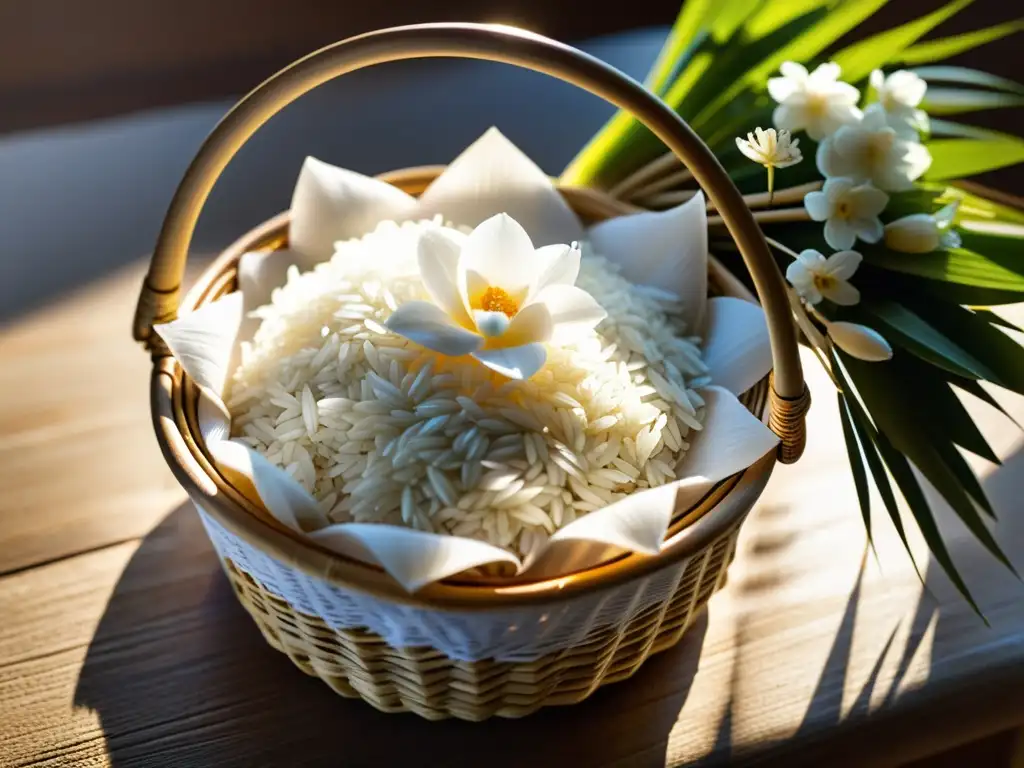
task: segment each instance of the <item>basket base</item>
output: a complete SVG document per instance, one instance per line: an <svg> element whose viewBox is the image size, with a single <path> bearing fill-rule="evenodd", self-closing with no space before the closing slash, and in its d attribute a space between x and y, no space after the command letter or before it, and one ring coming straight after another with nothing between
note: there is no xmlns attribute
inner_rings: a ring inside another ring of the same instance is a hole
<svg viewBox="0 0 1024 768"><path fill-rule="evenodd" d="M670 600L637 613L625 625L601 628L579 644L529 662L455 660L430 647L394 648L373 632L357 629L334 630L319 618L297 612L286 602L273 595L228 559L222 562L238 598L272 647L286 654L304 673L321 679L337 693L348 698L361 698L382 712L412 712L429 720L453 718L477 722L491 717L520 718L548 706L570 705L584 700L603 685L625 680L634 674L648 657L676 645L698 616L715 590L723 585L739 532L736 528L694 559Z"/></svg>

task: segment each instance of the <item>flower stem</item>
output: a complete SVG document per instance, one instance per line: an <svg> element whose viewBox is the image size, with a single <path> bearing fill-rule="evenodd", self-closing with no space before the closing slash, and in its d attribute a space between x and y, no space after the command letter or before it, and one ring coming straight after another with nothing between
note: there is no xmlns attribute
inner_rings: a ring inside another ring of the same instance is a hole
<svg viewBox="0 0 1024 768"><path fill-rule="evenodd" d="M774 194L774 182L775 168L772 164L767 166L768 190L768 206L771 207Z"/></svg>
<svg viewBox="0 0 1024 768"><path fill-rule="evenodd" d="M754 219L759 223L783 223L809 221L810 219L804 208L782 208L770 210L753 212ZM708 216L708 226L721 226L723 223L722 217L718 216Z"/></svg>
<svg viewBox="0 0 1024 768"><path fill-rule="evenodd" d="M696 190L690 189L684 189L661 192L650 196L630 195L629 199L645 207L654 208L662 208L677 205L690 199L696 194ZM824 182L815 181L775 191L773 198L775 204L797 204L802 202L807 193L819 190ZM744 196L744 201L750 209L766 207L769 202L768 192L748 194ZM709 200L708 205L708 210L714 210L715 206Z"/></svg>

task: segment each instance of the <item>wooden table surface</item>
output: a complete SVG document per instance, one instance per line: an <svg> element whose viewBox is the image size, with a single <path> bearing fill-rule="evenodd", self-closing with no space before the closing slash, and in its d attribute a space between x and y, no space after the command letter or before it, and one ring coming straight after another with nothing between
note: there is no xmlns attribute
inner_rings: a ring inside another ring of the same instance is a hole
<svg viewBox="0 0 1024 768"><path fill-rule="evenodd" d="M978 620L923 553L921 584L884 517L875 516L878 562L868 555L830 385L809 357L806 362L816 401L810 415L808 453L797 466L780 467L745 527L729 582L681 645L651 660L633 679L600 691L589 702L512 721L427 723L412 716L382 715L360 702L342 700L269 648L233 597L195 514L164 465L149 427L146 355L129 340L129 322L143 265L135 264L0 329L0 647L0 765L299 766L311 765L668 766L754 761L782 765L894 765L1024 722L1024 585L983 553L946 514L954 554L992 626ZM1018 430L991 407L970 403L1005 463L1000 467L977 465L1001 515L997 535L1019 569L1024 569L1024 526L1019 498L1024 492L1024 455ZM1009 409L1024 421L1024 398L1001 397Z"/></svg>

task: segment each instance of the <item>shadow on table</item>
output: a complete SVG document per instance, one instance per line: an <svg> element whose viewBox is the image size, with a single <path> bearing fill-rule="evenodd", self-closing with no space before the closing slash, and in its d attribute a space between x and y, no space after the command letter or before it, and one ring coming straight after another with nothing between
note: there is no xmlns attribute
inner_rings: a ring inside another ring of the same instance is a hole
<svg viewBox="0 0 1024 768"><path fill-rule="evenodd" d="M870 765L927 768L932 762L907 763L1016 726L1019 706L1013 703L1024 683L1024 670L1014 674L1021 679L1018 685L1007 679L1007 664L996 665L996 656L1010 644L1020 644L1020 606L1024 597L1024 586L971 537L958 530L939 495L925 484L926 493L936 509L953 559L986 617L993 623L989 628L969 607L931 556L923 566L924 584L912 613L897 617L859 612L869 554L866 550L830 648L798 728L790 737L756 745L756 765L855 767L866 765L864 742L879 741L878 760ZM1024 447L983 479L983 486L999 516L994 535L1018 570L1024 570L1024 518L1018 513L1024 464ZM732 697L719 725L715 748L700 765L745 765L753 752L732 751L733 706L742 660L733 663ZM887 622L888 631L866 676L862 669L851 670L857 622ZM913 666L926 664L929 689L903 685ZM997 700L1005 699L1006 718L970 716L972 702L987 714L1001 710ZM742 655L745 624L742 615L737 618L736 645ZM739 556L755 559L759 551L757 537ZM851 697L851 671L859 681Z"/></svg>
<svg viewBox="0 0 1024 768"><path fill-rule="evenodd" d="M477 724L448 721L431 724L412 715L384 715L361 702L341 699L319 681L303 675L283 656L268 647L244 610L238 605L191 505L175 509L142 543L120 577L89 647L73 702L98 712L113 766L307 766L326 765L363 766L551 766L663 765L668 736L688 695L708 623L704 613L678 646L651 659L632 679L604 689L579 705L542 711L521 721L495 720Z"/></svg>

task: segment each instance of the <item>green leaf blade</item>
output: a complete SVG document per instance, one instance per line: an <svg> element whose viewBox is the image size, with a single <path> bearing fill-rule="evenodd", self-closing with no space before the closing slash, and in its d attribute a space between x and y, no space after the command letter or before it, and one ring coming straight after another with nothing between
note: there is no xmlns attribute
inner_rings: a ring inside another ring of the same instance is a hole
<svg viewBox="0 0 1024 768"><path fill-rule="evenodd" d="M1024 96L1009 93L958 88L929 88L920 107L932 116L944 116L991 109L1018 107L1024 105Z"/></svg>
<svg viewBox="0 0 1024 768"><path fill-rule="evenodd" d="M842 68L843 79L849 82L857 82L868 76L871 71L888 63L936 26L970 5L974 0L953 0L944 6L931 13L897 27L889 29L848 46L835 54L831 59Z"/></svg>
<svg viewBox="0 0 1024 768"><path fill-rule="evenodd" d="M854 429L846 400L842 392L838 392L838 405L842 428L856 491L863 519L869 542L872 541L870 506L870 494L860 446Z"/></svg>
<svg viewBox="0 0 1024 768"><path fill-rule="evenodd" d="M965 377L991 379L996 375L968 352L947 338L906 307L895 301L867 301L862 304L862 311L877 322L867 324L879 326L884 335L899 339L907 349L928 362Z"/></svg>
<svg viewBox="0 0 1024 768"><path fill-rule="evenodd" d="M833 355L833 370L841 385L846 403L852 417L852 425L864 449L864 455L887 512L896 531L920 580L925 582L918 567L908 540L897 502L884 464L876 448L877 433L870 419L863 410L858 402L851 385L845 376L837 358Z"/></svg>
<svg viewBox="0 0 1024 768"><path fill-rule="evenodd" d="M927 147L932 156L932 166L923 174L926 180L938 180L963 178L1016 164L1024 161L1024 141L1014 137L1009 139L938 139L928 142Z"/></svg>
<svg viewBox="0 0 1024 768"><path fill-rule="evenodd" d="M991 325L982 317L963 307L908 297L907 302L908 307L941 333L963 348L968 346L976 357L995 373L996 378L990 381L1020 394L1024 394L1024 348L1006 333Z"/></svg>
<svg viewBox="0 0 1024 768"><path fill-rule="evenodd" d="M898 357L885 364L866 363L840 352L840 357L870 413L877 423L880 435L892 443L893 447L911 461L937 490L968 529L991 554L1016 575L1016 571L988 528L961 479L964 473L970 474L970 469L950 441L939 438L932 420L938 416L921 407L916 399L919 389L918 382L911 376L901 375L904 371ZM967 486L974 488L976 479Z"/></svg>
<svg viewBox="0 0 1024 768"><path fill-rule="evenodd" d="M886 270L943 282L1011 292L1015 294L1024 294L1024 276L1015 269L1006 267L1004 259L989 257L964 248L958 248L922 254L899 253L877 248L863 248L862 252L866 261L873 266ZM1022 295L1017 301L1024 300Z"/></svg>
<svg viewBox="0 0 1024 768"><path fill-rule="evenodd" d="M907 460L881 433L878 437L877 447L908 504L930 551L956 588L972 607L975 612L984 619L984 616L955 565L942 537L933 513L921 487Z"/></svg>
<svg viewBox="0 0 1024 768"><path fill-rule="evenodd" d="M918 43L901 52L892 62L911 66L940 61L1024 30L1024 19L1003 23L979 30Z"/></svg>
<svg viewBox="0 0 1024 768"><path fill-rule="evenodd" d="M699 40L699 35L706 22L712 7L712 0L685 0L656 60L643 83L650 91L662 96L687 55Z"/></svg>
<svg viewBox="0 0 1024 768"><path fill-rule="evenodd" d="M1024 95L1024 86L1012 80L975 69L956 66L928 66L915 68L912 71L930 84L934 82L950 82L1000 90Z"/></svg>

